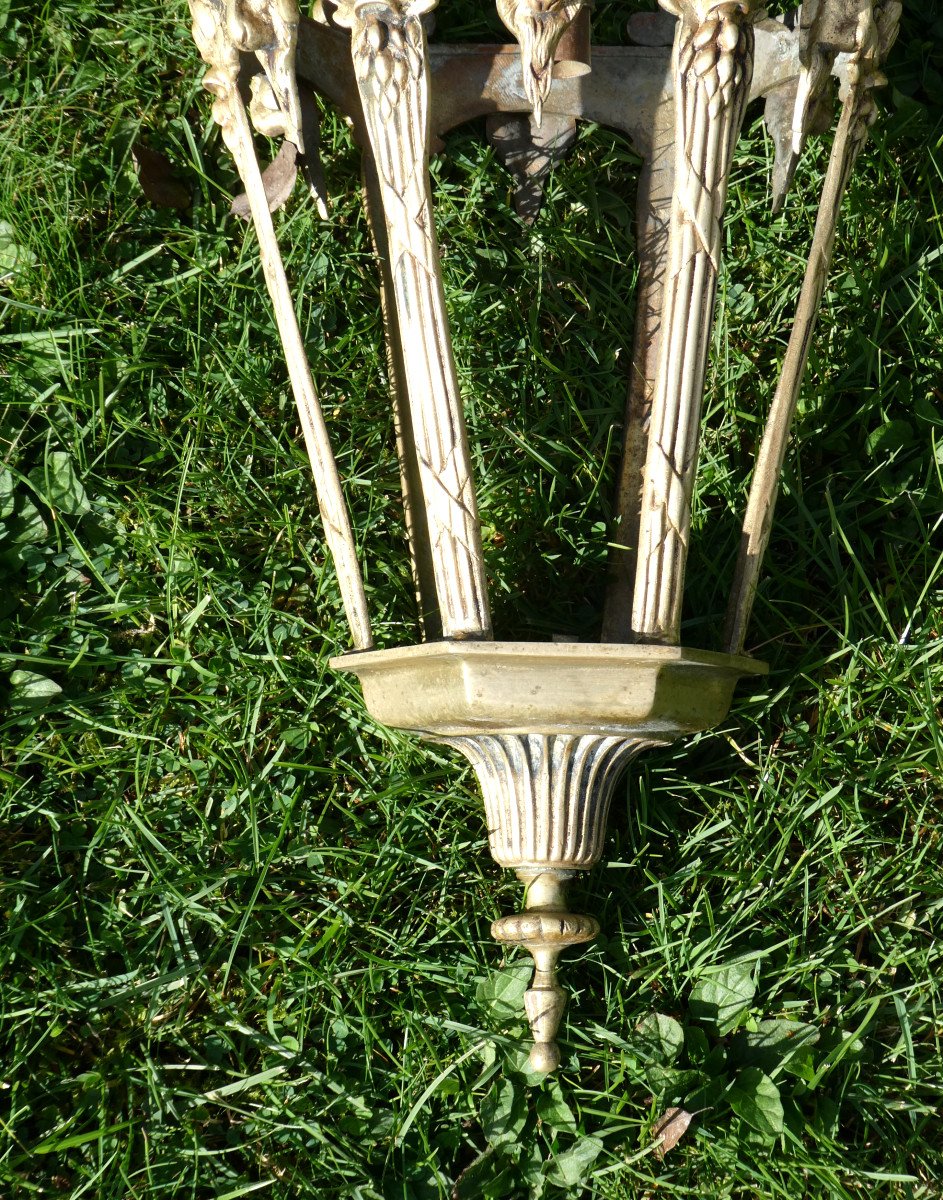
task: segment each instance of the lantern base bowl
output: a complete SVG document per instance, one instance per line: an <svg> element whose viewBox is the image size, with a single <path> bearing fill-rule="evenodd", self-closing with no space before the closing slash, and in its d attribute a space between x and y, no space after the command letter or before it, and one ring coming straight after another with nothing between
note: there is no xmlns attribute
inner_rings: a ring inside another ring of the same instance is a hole
<svg viewBox="0 0 943 1200"><path fill-rule="evenodd" d="M496 920L491 930L498 942L527 949L534 959L534 979L523 1000L534 1039L531 1062L538 1071L554 1070L562 1057L555 1038L565 1009L565 994L557 982L557 960L562 948L590 940L599 929L595 919L568 911L564 895L566 883L577 871L591 868L601 858L609 804L622 769L641 749L715 726L726 717L738 678L766 673L766 665L753 659L660 645L454 641L350 654L332 660L331 666L358 675L369 713L384 725L411 731L461 751L474 767L482 789L492 857L501 865L515 870L528 889L524 912Z"/></svg>
<svg viewBox="0 0 943 1200"><path fill-rule="evenodd" d="M738 678L766 674L767 665L755 659L664 645L595 643L543 643L447 640L414 646L349 654L331 660L331 667L358 675L369 712L381 724L439 738L485 733L518 734L546 733L617 735L665 742L715 726L726 717Z"/></svg>

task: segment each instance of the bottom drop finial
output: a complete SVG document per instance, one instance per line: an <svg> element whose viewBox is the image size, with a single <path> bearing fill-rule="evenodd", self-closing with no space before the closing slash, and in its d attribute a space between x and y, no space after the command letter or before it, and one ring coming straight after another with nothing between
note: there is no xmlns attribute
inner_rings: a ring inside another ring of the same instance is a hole
<svg viewBox="0 0 943 1200"><path fill-rule="evenodd" d="M524 912L501 918L492 924L492 934L500 943L520 945L533 955L535 969L531 985L524 996L525 1009L535 1043L529 1061L534 1070L549 1073L559 1066L562 1057L555 1038L566 1007L566 993L557 985L556 966L560 952L567 946L589 941L599 933L599 927L594 918L566 912L564 891L573 871L519 871L518 876L527 886Z"/></svg>

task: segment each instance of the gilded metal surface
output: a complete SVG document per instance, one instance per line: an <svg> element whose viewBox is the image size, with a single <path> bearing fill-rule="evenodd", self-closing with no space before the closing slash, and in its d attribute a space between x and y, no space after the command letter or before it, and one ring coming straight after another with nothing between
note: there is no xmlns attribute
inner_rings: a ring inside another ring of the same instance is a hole
<svg viewBox="0 0 943 1200"><path fill-rule="evenodd" d="M790 20L753 19L750 0L662 0L671 14L637 14L628 24L635 46L589 48L589 5L580 0L496 0L518 46L429 45L426 26L436 0L344 0L316 5L315 20L300 20L294 0L190 0L194 37L209 68L204 83L215 97L214 112L241 175L281 336L355 647L370 647L370 628L350 524L268 211L290 191L294 159L263 180L252 141L252 126L297 146L323 215L324 187L315 180L317 119L302 82L347 113L363 153L366 203L381 271L384 320L407 521L424 634L426 644L343 656L331 665L357 674L375 719L458 749L472 762L482 787L493 856L520 875L527 888L524 911L495 922L494 937L533 954L536 974L524 1002L535 1040L532 1064L549 1071L561 1061L556 1036L566 1000L555 975L559 950L594 937L597 922L567 910L564 885L602 855L607 809L621 769L641 749L715 726L727 713L737 678L763 672L763 665L740 655L775 505L777 483L830 261L841 197L875 111L872 96L901 11L897 0L806 0ZM518 211L532 220L542 200L542 177L573 143L577 120L595 121L627 133L643 160L638 196L638 316L602 643L535 644L492 641L487 586L462 403L454 367L434 224L427 162L450 128L483 115L496 150L517 179ZM755 469L728 618L727 655L677 645L703 393L729 171L745 105L762 96L776 151L772 204L781 203L810 130L823 128L836 76L842 103L803 287L779 385ZM239 92L249 67L250 108Z"/></svg>
<svg viewBox="0 0 943 1200"><path fill-rule="evenodd" d="M601 859L607 815L615 784L632 757L658 740L620 735L554 734L483 734L437 739L462 752L475 769L483 795L492 856L499 865L514 870L586 870Z"/></svg>
<svg viewBox="0 0 943 1200"><path fill-rule="evenodd" d="M410 730L460 751L473 766L482 792L492 858L529 883L524 912L499 919L491 928L496 940L528 949L535 961L535 976L524 1002L535 1043L530 1061L537 1070L553 1070L561 1059L555 1036L565 1008L565 994L556 981L556 962L563 948L592 939L599 930L594 919L569 913L563 903L562 881L600 861L611 798L626 765L642 750L715 725L725 718L738 678L765 673L765 665L753 659L691 651L677 647L446 641L337 658L330 665L359 675L368 709L380 723Z"/></svg>
<svg viewBox="0 0 943 1200"><path fill-rule="evenodd" d="M662 0L663 7L679 15L674 49L675 167L657 360L641 497L632 630L641 639L674 644L678 643L691 506L699 444L700 415L720 257L722 223L729 171L752 76L754 39L749 1L713 0Z"/></svg>
<svg viewBox="0 0 943 1200"><path fill-rule="evenodd" d="M441 277L428 176L429 132L429 85L425 35L420 17L434 7L435 0L381 3L371 0L342 0L334 20L351 31L351 51L366 130L377 174L379 197L386 223L388 260L415 445L443 634L450 637L490 637L490 617L478 517L462 404L453 357Z"/></svg>
<svg viewBox="0 0 943 1200"><path fill-rule="evenodd" d="M672 646L576 643L472 642L447 640L333 658L331 666L358 675L369 711L382 724L436 736L461 736L481 733L526 734L530 733L611 734L665 741L710 728L725 719L738 678L766 673L766 665L750 657L724 655Z"/></svg>
<svg viewBox="0 0 943 1200"><path fill-rule="evenodd" d="M557 982L556 967L560 952L565 948L592 940L599 932L599 924L594 918L567 911L565 892L572 873L556 870L518 870L518 876L525 885L525 907L521 913L502 917L491 925L492 936L503 944L520 947L531 953L534 963L534 977L524 996L524 1004L534 1042L530 1055L531 1066L542 1073L556 1070L562 1058L555 1038L566 1007L566 995Z"/></svg>
<svg viewBox="0 0 943 1200"><path fill-rule="evenodd" d="M194 41L208 67L202 85L214 96L213 115L237 166L257 233L264 275L274 310L314 480L326 539L336 567L342 599L355 646L364 650L372 645L372 636L355 539L330 441L303 343L270 212L262 174L255 151L251 124L239 89L240 53L251 51L259 56L275 94L282 99L285 129L300 139L293 68L298 20L287 0L240 3L235 0L189 0Z"/></svg>
<svg viewBox="0 0 943 1200"><path fill-rule="evenodd" d="M731 653L740 653L744 645L762 564L768 544L788 440L807 363L812 336L830 268L841 203L856 160L877 113L872 90L886 82L878 67L896 38L901 6L896 0L863 9L855 29L855 49L848 64L840 121L834 138L816 220L816 224L792 331L754 470L727 616L725 643Z"/></svg>

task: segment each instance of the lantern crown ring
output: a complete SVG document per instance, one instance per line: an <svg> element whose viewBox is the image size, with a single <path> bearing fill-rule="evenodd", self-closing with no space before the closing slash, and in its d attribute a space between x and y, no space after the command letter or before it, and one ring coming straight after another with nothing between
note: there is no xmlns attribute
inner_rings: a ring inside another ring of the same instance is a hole
<svg viewBox="0 0 943 1200"><path fill-rule="evenodd" d="M497 10L518 46L437 44L428 38L435 0L320 0L312 20L301 19L295 0L189 0L195 40L208 68L203 81L246 192L235 204L251 215L311 466L327 545L334 562L355 649L331 664L358 677L375 720L455 748L471 762L481 783L492 855L526 885L524 910L493 923L494 938L532 954L535 973L524 1004L534 1037L533 1067L551 1071L562 1059L557 1037L566 999L555 975L560 951L596 936L597 921L568 911L568 882L602 856L607 810L622 768L641 750L716 726L727 715L736 681L766 668L742 654L791 425L829 266L843 193L876 111L872 93L901 15L897 0L808 0L781 22L757 12L752 0L662 0L663 11L635 15L628 24L633 45L591 47L591 4L585 0L497 0ZM577 120L590 120L625 132L642 158L637 207L638 310L607 591L599 641L538 643L494 640L474 478L441 274L428 167L450 128L484 116L488 137L515 180L517 209L525 221L537 214L547 173L573 144ZM406 522L423 640L415 645L375 651L352 524L300 330L271 215L275 204L256 154L252 129L285 138L302 158L310 192L326 216L314 92L346 114L362 152L366 207L377 252ZM775 149L772 207L781 205L809 135L829 126L835 78L840 106L805 274L779 381L754 468L728 610L722 654L680 646L681 617L702 412L730 170L747 103L761 98Z"/></svg>

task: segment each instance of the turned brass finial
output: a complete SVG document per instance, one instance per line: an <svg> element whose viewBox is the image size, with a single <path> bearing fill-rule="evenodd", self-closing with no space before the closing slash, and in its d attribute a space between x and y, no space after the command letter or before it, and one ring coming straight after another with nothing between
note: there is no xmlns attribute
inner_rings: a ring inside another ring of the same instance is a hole
<svg viewBox="0 0 943 1200"><path fill-rule="evenodd" d="M516 874L526 886L524 911L501 918L492 924L492 935L498 942L522 946L533 955L535 968L531 986L524 994L524 1004L534 1041L529 1060L534 1070L549 1073L560 1065L561 1056L556 1037L566 1006L566 992L557 984L556 965L561 951L566 947L592 940L599 932L598 922L592 917L566 912L565 889L573 873L568 871L536 871L520 870Z"/></svg>

